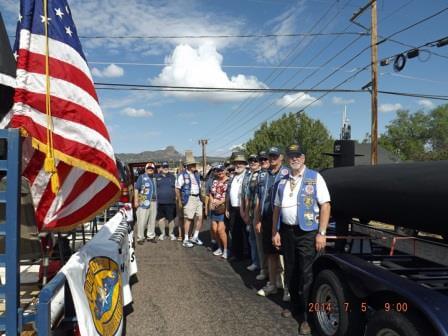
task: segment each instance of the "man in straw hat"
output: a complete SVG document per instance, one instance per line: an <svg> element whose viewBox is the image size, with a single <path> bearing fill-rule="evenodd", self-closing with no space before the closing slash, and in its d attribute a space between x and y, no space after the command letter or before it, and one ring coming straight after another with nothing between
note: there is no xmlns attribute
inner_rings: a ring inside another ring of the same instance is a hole
<svg viewBox="0 0 448 336"><path fill-rule="evenodd" d="M243 219L245 215L241 200L244 176L245 177L247 161L244 155L239 153L233 154L233 164L235 168L234 175L229 179L226 197L226 215L230 220L230 230L232 239L231 248L232 258L240 260L243 259L245 235L245 223Z"/></svg>
<svg viewBox="0 0 448 336"><path fill-rule="evenodd" d="M202 241L199 238L199 234L202 224L203 204L200 197L201 184L199 175L196 170L196 162L193 156L187 157L185 164L187 168L180 173L176 181L176 189L177 199L179 203L179 208L183 208L184 222L184 234L183 247L193 247L193 244L199 245L203 245ZM193 237L189 239L190 226L194 219L196 219L196 225L194 231Z"/></svg>

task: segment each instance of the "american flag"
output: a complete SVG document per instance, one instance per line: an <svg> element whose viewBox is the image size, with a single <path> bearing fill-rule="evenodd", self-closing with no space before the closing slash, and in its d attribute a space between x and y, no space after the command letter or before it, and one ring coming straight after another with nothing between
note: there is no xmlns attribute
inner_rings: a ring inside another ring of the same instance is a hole
<svg viewBox="0 0 448 336"><path fill-rule="evenodd" d="M65 231L89 220L116 200L120 190L114 153L87 62L81 46L68 4L66 0L48 0L46 16L44 12L44 0L21 0L18 20L14 53L17 59L16 88L13 108L2 123L14 128L21 128L27 136L23 145L22 173L30 182L38 226L39 230L58 231ZM51 187L51 174L42 169L47 151L49 125L52 125L52 134L55 164L60 187L58 191ZM46 43L45 26L46 22L48 29L49 71L51 119L47 119L46 110Z"/></svg>

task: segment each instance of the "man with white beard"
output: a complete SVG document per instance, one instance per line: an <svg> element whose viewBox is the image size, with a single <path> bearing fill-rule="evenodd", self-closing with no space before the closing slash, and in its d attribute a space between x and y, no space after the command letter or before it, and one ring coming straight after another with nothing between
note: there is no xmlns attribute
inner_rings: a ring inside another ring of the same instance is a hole
<svg viewBox="0 0 448 336"><path fill-rule="evenodd" d="M243 154L236 154L233 160L233 164L235 169L233 177L231 177L228 183L226 198L226 217L230 219L231 248L232 259L243 260L245 236L245 224L243 218L245 216L243 206L242 208L241 199L243 181L246 171L247 160Z"/></svg>
<svg viewBox="0 0 448 336"><path fill-rule="evenodd" d="M272 230L272 243L275 248L283 247L288 286L291 299L291 313L297 320L299 324L299 335L311 335L311 330L307 320L307 304L313 278L312 267L317 255L325 249L326 241L326 232L330 215L330 195L323 177L317 172L305 167L305 155L299 144L292 144L287 148L286 153L290 167L290 173L282 178L279 182L275 197Z"/></svg>

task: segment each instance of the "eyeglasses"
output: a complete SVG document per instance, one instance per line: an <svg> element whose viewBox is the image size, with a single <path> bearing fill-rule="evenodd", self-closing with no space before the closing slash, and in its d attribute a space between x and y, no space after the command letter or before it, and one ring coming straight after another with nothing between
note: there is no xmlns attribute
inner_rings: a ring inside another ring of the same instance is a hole
<svg viewBox="0 0 448 336"><path fill-rule="evenodd" d="M255 159L251 159L247 161L250 163L255 163L259 162Z"/></svg>

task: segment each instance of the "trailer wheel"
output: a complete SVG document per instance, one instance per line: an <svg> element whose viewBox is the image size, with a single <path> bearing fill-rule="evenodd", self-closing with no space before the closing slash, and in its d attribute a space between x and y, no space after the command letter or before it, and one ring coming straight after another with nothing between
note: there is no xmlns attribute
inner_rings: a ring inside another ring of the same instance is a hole
<svg viewBox="0 0 448 336"><path fill-rule="evenodd" d="M316 308L313 312L314 323L320 335L331 336L354 335L362 335L363 318L358 308L359 302L343 282L341 282L340 278L333 270L322 270L317 277L313 289L312 300L312 304L317 304Z"/></svg>
<svg viewBox="0 0 448 336"><path fill-rule="evenodd" d="M398 312L392 311L387 312L383 310L374 313L371 319L368 321L366 329L366 336L420 336L422 335L418 330L417 326L403 314Z"/></svg>

